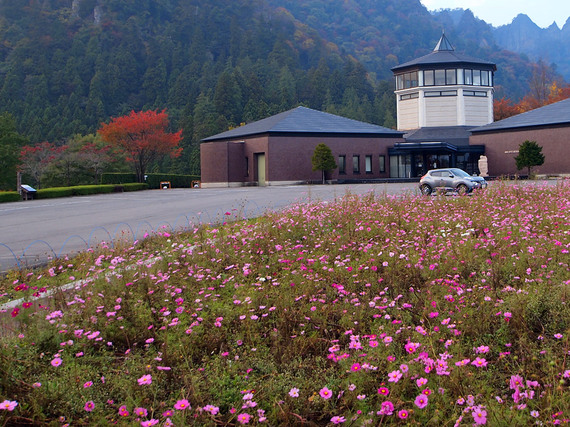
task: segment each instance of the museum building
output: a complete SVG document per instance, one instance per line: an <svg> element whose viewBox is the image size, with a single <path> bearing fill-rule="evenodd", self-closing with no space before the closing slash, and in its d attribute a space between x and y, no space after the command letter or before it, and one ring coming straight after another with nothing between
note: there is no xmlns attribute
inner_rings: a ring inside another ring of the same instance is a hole
<svg viewBox="0 0 570 427"><path fill-rule="evenodd" d="M472 174L479 174L478 161L483 154L487 157L489 176L511 175L517 173L514 158L518 152L518 146L527 139L537 141L542 147L547 161L537 172L544 174L561 174L570 172L570 158L567 154L570 137L570 101L564 101L493 123L494 63L457 53L443 33L433 51L426 55L393 68L397 109L397 130L349 119L303 107L299 107L204 139L201 145L201 163L202 183L204 187L301 184L321 181L321 172L312 170L311 158L318 143L325 143L331 150L339 166L327 174L326 179L333 182L370 182L387 179L417 179L430 169L442 167L458 167Z"/></svg>

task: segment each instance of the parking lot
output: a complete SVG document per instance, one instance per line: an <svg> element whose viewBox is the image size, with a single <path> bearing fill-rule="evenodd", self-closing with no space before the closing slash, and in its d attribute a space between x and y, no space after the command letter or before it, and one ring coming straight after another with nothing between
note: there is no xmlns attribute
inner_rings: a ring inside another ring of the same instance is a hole
<svg viewBox="0 0 570 427"><path fill-rule="evenodd" d="M384 184L368 184L255 187L204 189L172 189L87 196L56 199L43 199L0 204L0 271L17 266L31 265L44 262L50 257L59 257L96 246L102 242L110 243L118 239L133 241L158 230L180 230L194 224L218 222L222 219L261 216L265 211L278 209L294 203L331 200L342 197L348 193L355 194L401 194L405 192L417 193L417 183Z"/></svg>

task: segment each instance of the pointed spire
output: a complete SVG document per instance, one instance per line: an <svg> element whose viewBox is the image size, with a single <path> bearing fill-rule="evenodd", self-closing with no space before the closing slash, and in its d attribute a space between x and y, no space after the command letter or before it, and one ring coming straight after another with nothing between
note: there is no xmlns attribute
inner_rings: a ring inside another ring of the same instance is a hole
<svg viewBox="0 0 570 427"><path fill-rule="evenodd" d="M443 51L454 51L453 47L445 35L445 34L444 30L440 39L434 49L434 52Z"/></svg>

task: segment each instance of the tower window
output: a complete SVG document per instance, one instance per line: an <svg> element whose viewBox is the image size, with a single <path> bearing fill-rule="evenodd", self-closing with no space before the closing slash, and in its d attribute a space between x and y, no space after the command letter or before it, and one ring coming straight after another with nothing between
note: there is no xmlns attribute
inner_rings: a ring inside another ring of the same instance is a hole
<svg viewBox="0 0 570 427"><path fill-rule="evenodd" d="M434 71L435 70L425 70L424 73L424 85L427 86L432 86L435 84Z"/></svg>

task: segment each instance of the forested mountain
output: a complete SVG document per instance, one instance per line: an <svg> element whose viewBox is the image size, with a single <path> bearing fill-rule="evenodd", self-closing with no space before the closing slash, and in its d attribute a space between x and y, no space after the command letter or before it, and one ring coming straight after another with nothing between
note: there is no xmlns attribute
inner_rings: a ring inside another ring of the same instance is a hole
<svg viewBox="0 0 570 427"><path fill-rule="evenodd" d="M424 54L432 50L444 27L457 50L497 62L499 69L496 79L498 95L518 98L527 93L532 68L529 61L515 54L497 48L486 24L465 13L461 25L451 24L452 14L432 15L416 0L159 0L0 0L0 113L9 112L14 118L19 131L33 143L44 141L60 144L73 135L93 133L101 123L134 110L167 109L173 128L183 129L184 154L173 163L164 166L175 172L199 173L198 146L201 138L302 104L306 106L389 127L395 126L395 101L390 67Z"/></svg>

